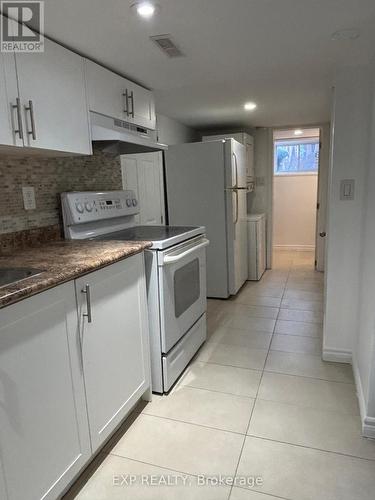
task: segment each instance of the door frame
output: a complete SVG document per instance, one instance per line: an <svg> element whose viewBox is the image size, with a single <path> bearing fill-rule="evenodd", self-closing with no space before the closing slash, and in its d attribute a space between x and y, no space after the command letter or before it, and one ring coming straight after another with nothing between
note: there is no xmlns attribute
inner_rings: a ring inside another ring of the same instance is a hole
<svg viewBox="0 0 375 500"><path fill-rule="evenodd" d="M330 131L330 123L312 125L295 125L289 126L271 127L268 139L268 150L266 184L268 188L266 192L267 202L267 269L272 269L273 259L273 229L274 219L273 215L274 207L274 141L273 136L275 131L289 130L294 129L319 128L321 145L319 166L318 173L318 182L317 203L320 203L320 210L316 209L317 218L315 239L316 243L315 254L316 270L320 271L324 271L325 265L325 241L323 246L319 246L319 258L318 255L318 244L319 232L326 232L327 214L328 180L329 174Z"/></svg>

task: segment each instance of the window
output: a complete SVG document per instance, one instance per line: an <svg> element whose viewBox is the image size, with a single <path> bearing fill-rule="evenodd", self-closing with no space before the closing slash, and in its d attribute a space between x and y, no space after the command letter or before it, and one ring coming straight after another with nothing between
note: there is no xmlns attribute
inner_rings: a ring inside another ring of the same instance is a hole
<svg viewBox="0 0 375 500"><path fill-rule="evenodd" d="M301 173L317 173L319 165L319 138L309 139L302 139L276 140L274 144L274 173L277 175Z"/></svg>

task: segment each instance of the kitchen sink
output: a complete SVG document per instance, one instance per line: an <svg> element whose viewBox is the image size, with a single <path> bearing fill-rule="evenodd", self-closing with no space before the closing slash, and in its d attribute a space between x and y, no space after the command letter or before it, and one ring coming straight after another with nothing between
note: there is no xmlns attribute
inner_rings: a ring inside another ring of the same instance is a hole
<svg viewBox="0 0 375 500"><path fill-rule="evenodd" d="M18 282L37 275L42 273L44 270L29 268L0 268L0 288L9 285L14 284Z"/></svg>

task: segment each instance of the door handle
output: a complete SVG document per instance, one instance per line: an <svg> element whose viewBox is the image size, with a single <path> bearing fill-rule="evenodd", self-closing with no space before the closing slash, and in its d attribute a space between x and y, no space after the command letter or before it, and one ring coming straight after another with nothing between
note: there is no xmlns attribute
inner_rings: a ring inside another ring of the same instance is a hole
<svg viewBox="0 0 375 500"><path fill-rule="evenodd" d="M166 264L171 264L177 262L181 260L185 257L196 251L201 249L209 245L210 241L209 240L204 238L201 243L200 243L177 255L170 256L166 255L163 259L163 265Z"/></svg>
<svg viewBox="0 0 375 500"><path fill-rule="evenodd" d="M128 91L127 88L123 94L122 94L124 98L125 104L126 106L124 110L124 112L129 118L129 105L128 100L129 98Z"/></svg>
<svg viewBox="0 0 375 500"><path fill-rule="evenodd" d="M319 233L320 237L325 237L326 236L326 232L321 232Z"/></svg>
<svg viewBox="0 0 375 500"><path fill-rule="evenodd" d="M233 154L235 169L235 185L232 187L237 188L238 188L238 168L237 157L235 153L233 151L232 155Z"/></svg>
<svg viewBox="0 0 375 500"><path fill-rule="evenodd" d="M16 103L14 106L12 103L12 109L16 109L17 111L17 117L18 125L18 129L15 129L14 132L15 134L19 134L20 139L23 140L24 136L23 131L22 118L21 109L21 105L20 98L17 97L16 99Z"/></svg>
<svg viewBox="0 0 375 500"><path fill-rule="evenodd" d="M130 114L134 119L135 114L134 97L134 93L132 90L129 95L130 100L131 98L132 105L132 109L130 113Z"/></svg>
<svg viewBox="0 0 375 500"><path fill-rule="evenodd" d="M91 294L90 287L87 283L84 289L82 289L82 293L86 294L86 301L87 309L87 313L83 313L83 316L88 318L88 323L92 323L92 319L91 300Z"/></svg>
<svg viewBox="0 0 375 500"><path fill-rule="evenodd" d="M29 105L24 107L27 113L27 110L30 114L31 131L28 131L28 134L32 136L33 140L35 141L37 137L36 136L36 131L34 115L34 111L33 104L32 100L29 100Z"/></svg>

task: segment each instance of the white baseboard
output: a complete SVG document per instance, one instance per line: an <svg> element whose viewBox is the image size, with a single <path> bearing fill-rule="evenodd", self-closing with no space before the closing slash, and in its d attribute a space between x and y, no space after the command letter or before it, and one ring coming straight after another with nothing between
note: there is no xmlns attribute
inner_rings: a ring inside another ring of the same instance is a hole
<svg viewBox="0 0 375 500"><path fill-rule="evenodd" d="M355 382L359 407L362 426L362 433L364 437L375 439L375 418L367 416L367 412L365 399L362 384L359 370L355 355L353 357L353 361L352 363Z"/></svg>
<svg viewBox="0 0 375 500"><path fill-rule="evenodd" d="M342 350L330 348L323 348L323 352L322 357L324 361L336 362L352 364L352 351L348 350Z"/></svg>
<svg viewBox="0 0 375 500"><path fill-rule="evenodd" d="M272 247L276 250L291 251L307 251L312 252L310 251L315 251L315 246L313 245L275 245Z"/></svg>

